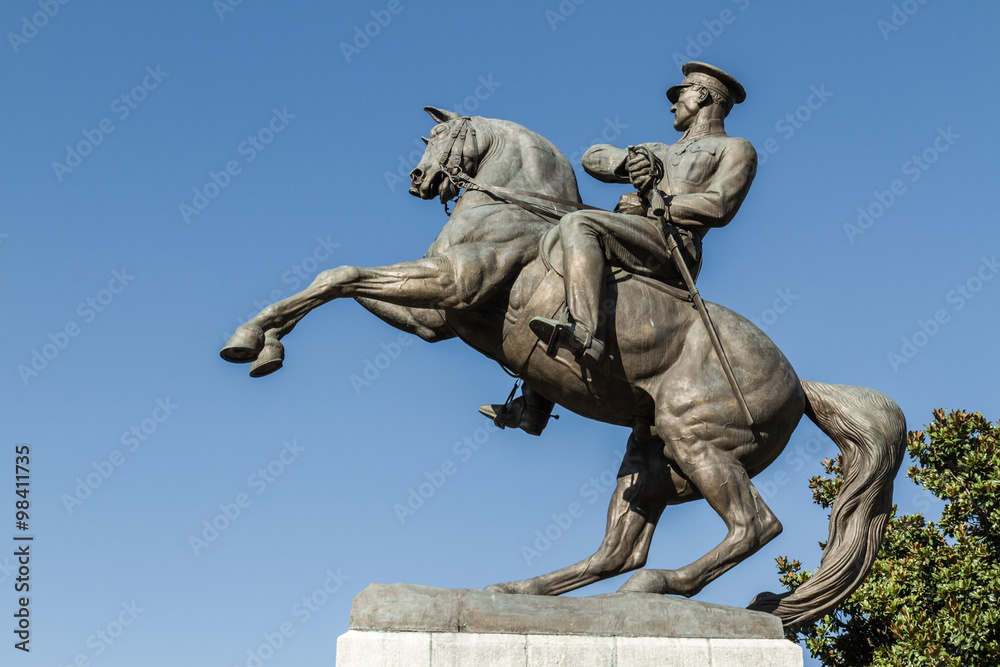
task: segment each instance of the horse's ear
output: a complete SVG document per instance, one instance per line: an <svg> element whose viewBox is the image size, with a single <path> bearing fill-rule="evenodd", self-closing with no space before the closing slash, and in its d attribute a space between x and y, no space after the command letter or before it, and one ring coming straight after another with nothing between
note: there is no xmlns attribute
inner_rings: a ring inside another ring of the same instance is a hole
<svg viewBox="0 0 1000 667"><path fill-rule="evenodd" d="M429 145L429 139L425 137L421 136L421 140L426 144L424 145Z"/></svg>
<svg viewBox="0 0 1000 667"><path fill-rule="evenodd" d="M439 123L444 123L461 117L461 114L454 112L430 106L425 106L424 110L430 115L432 119Z"/></svg>

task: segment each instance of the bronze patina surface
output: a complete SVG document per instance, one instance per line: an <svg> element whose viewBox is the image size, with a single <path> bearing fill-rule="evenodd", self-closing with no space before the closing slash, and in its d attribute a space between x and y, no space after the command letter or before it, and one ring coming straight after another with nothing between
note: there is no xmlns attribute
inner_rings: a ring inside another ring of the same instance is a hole
<svg viewBox="0 0 1000 667"><path fill-rule="evenodd" d="M582 158L587 171L599 179L636 186L613 213L582 205L571 165L552 143L517 123L425 108L435 122L422 160L411 174L411 193L423 199L459 200L423 259L374 268L344 266L324 271L303 291L267 307L238 330L221 354L230 362L251 362L251 376L278 371L284 360L283 340L312 309L337 298L352 298L391 325L434 342L456 337L500 363L526 382L526 396L491 408L499 423L540 433L554 403L588 418L632 428L608 512L607 532L597 552L583 561L540 577L490 586L487 592L556 595L638 568L620 591L691 596L779 535L781 526L750 480L778 457L803 414L833 439L844 454L845 480L831 514L830 534L819 572L789 595L760 594L750 608L774 613L787 625L819 617L849 595L868 573L879 547L892 503L892 481L903 457L906 430L903 415L892 399L866 388L801 381L785 357L762 331L739 314L698 297L695 286L705 233L734 219L756 171L756 154L748 142L725 134L723 119L747 94L733 76L705 63L687 63L682 83L667 90L681 138L675 144L645 143L633 150L597 145ZM644 569L654 529L666 506L704 498L725 522L729 533L710 553L679 569Z"/></svg>

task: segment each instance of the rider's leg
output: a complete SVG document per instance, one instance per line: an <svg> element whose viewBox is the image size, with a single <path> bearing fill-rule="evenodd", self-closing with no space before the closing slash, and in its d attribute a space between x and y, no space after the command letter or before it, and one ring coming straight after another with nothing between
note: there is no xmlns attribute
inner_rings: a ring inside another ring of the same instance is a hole
<svg viewBox="0 0 1000 667"><path fill-rule="evenodd" d="M601 233L587 212L577 211L564 216L560 222L560 237L563 253L563 272L567 305L571 322L565 329L565 338L559 338L558 343L566 345L587 365L597 365L604 355L603 333L600 327L601 320L598 310L602 295L606 259ZM551 341L554 330L563 323L549 318L535 317L531 323L531 328L542 340Z"/></svg>
<svg viewBox="0 0 1000 667"><path fill-rule="evenodd" d="M605 277L604 270L607 260L613 264L644 275L660 275L670 262L664 237L656 221L639 216L599 211L578 211L564 216L560 222L560 234L563 252L563 270L568 310L573 323L566 328L566 339L559 340L580 356L581 362L593 364L600 360L604 349L601 312L602 294ZM541 338L546 339L560 322L546 318L534 318L531 329Z"/></svg>
<svg viewBox="0 0 1000 667"><path fill-rule="evenodd" d="M603 241L603 230L594 217L582 212L574 212L563 218L560 231L564 262L564 277L567 307L576 325L584 329L600 341L604 340L600 325L603 319L599 317L599 305L602 301L606 258Z"/></svg>

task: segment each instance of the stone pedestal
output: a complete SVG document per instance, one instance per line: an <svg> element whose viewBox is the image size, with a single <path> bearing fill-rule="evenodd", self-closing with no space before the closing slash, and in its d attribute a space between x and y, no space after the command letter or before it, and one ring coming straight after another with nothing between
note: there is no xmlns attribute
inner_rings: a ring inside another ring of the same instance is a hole
<svg viewBox="0 0 1000 667"><path fill-rule="evenodd" d="M353 599L349 631L338 638L336 667L591 667L803 667L802 649L783 638L780 620L768 614L666 596L636 593L619 593L582 598L493 594L471 589L454 590L404 584L372 584Z"/></svg>

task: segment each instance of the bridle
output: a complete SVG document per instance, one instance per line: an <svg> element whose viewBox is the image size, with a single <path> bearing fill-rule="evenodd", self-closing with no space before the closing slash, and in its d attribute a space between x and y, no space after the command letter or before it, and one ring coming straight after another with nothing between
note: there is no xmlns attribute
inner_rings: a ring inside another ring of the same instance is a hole
<svg viewBox="0 0 1000 667"><path fill-rule="evenodd" d="M471 122L471 117L463 116L452 129L446 150L439 153L438 164L457 190L468 189L482 191L501 201L512 203L528 211L553 220L558 221L565 213L552 208L543 208L524 201L518 197L527 197L543 200L564 206L572 210L603 210L582 203L541 194L483 184L475 179L462 168L463 158L468 157L472 162L472 170L478 173L479 155L476 131ZM471 140L472 151L470 155L467 151L467 144ZM447 202L444 207L447 213Z"/></svg>
<svg viewBox="0 0 1000 667"><path fill-rule="evenodd" d="M470 117L462 116L460 122L453 127L446 151L439 153L438 164L457 188L467 187L464 183L471 182L471 177L461 169L463 158L468 157L473 161L472 170L478 171L478 143L476 139L476 130L472 126ZM470 156L466 151L466 142L471 136L472 152Z"/></svg>

